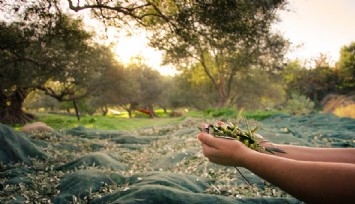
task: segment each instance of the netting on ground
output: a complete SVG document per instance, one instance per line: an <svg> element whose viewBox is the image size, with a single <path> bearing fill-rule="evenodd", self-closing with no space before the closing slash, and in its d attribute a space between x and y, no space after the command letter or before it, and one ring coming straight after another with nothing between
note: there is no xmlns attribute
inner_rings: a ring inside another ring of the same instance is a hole
<svg viewBox="0 0 355 204"><path fill-rule="evenodd" d="M242 173L253 185L248 185L235 168L212 164L202 155L200 145L196 138L201 119L187 119L180 124L161 127L152 127L130 132L108 131L103 131L80 127L75 128L62 132L42 133L46 136L35 134L24 134L0 123L0 188L0 203L23 203L27 201L32 201L60 203L212 203L301 203L299 201L245 169L239 168ZM271 117L259 123L260 128L258 132L272 142L310 146L335 147L355 147L355 120L348 118L338 118L330 114L312 114L304 116L297 116L279 115Z"/></svg>

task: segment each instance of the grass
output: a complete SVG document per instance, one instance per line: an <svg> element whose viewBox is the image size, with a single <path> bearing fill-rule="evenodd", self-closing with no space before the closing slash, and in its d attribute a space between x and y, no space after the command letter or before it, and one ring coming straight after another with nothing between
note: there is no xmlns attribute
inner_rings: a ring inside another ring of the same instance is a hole
<svg viewBox="0 0 355 204"><path fill-rule="evenodd" d="M231 109L217 109L209 112L205 111L192 111L187 114L191 117L208 118L210 119L213 118L221 118L226 119L231 118L235 118L239 117L239 112L235 110ZM264 111L258 110L256 111L243 111L241 112L241 116L245 118L260 121L269 117L273 115L280 114L286 114L286 112L284 111L275 110L269 111Z"/></svg>
<svg viewBox="0 0 355 204"><path fill-rule="evenodd" d="M253 119L259 121L260 121L269 117L273 115L281 114L285 114L285 112L283 111L247 111L242 113L243 117L244 117L248 119Z"/></svg>
<svg viewBox="0 0 355 204"><path fill-rule="evenodd" d="M36 115L39 121L43 122L55 129L68 129L73 128L79 126L83 126L89 128L104 130L122 130L129 131L144 128L158 126L162 126L172 124L177 124L184 120L186 117L195 118L213 119L212 115L207 115L202 111L188 111L184 116L172 118L168 117L162 113L159 113L159 118L152 118L144 117L144 115L139 115L139 117L130 118L124 113L116 115L111 115L103 116L99 115L87 116L81 116L79 121L75 115L55 114L40 113ZM243 112L243 116L249 119L253 119L259 121L268 117L275 114L279 114L283 112L277 111L255 111L253 112ZM223 118L227 118L231 116L227 116ZM217 116L216 120L220 119Z"/></svg>
<svg viewBox="0 0 355 204"><path fill-rule="evenodd" d="M83 126L89 128L104 130L124 130L128 131L147 127L167 125L168 124L174 124L178 123L183 119L179 118L152 118L154 119L148 118L122 118L124 117L114 115L102 116L94 115L96 116L81 116L80 121L73 115L46 114L37 115L39 121L41 121L45 123L51 127L55 129L68 129L73 128L79 126Z"/></svg>

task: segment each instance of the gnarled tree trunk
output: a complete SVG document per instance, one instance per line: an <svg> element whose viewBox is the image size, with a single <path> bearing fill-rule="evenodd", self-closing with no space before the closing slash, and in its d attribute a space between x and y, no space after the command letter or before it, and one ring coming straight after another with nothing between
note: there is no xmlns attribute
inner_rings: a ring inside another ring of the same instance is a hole
<svg viewBox="0 0 355 204"><path fill-rule="evenodd" d="M30 114L23 111L22 108L23 103L28 94L30 90L28 89L21 89L17 88L17 89L9 94L7 94L3 91L0 91L0 123L7 124L21 124L32 121L35 118L33 114Z"/></svg>

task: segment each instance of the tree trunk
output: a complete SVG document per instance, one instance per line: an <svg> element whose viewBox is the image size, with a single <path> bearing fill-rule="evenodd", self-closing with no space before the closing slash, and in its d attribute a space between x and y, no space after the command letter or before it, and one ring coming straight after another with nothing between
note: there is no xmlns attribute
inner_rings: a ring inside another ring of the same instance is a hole
<svg viewBox="0 0 355 204"><path fill-rule="evenodd" d="M161 106L162 110L163 108L164 114L167 114L167 107L163 106Z"/></svg>
<svg viewBox="0 0 355 204"><path fill-rule="evenodd" d="M129 118L132 118L132 109L128 109L126 110L128 113Z"/></svg>
<svg viewBox="0 0 355 204"><path fill-rule="evenodd" d="M219 99L217 107L220 108L225 107L227 103L227 98L223 85L220 84L218 88Z"/></svg>
<svg viewBox="0 0 355 204"><path fill-rule="evenodd" d="M151 118L158 117L154 110L154 109L152 104L150 104L149 106L148 104L148 109L150 112L150 116Z"/></svg>
<svg viewBox="0 0 355 204"><path fill-rule="evenodd" d="M105 105L101 107L102 115L105 116L106 116L108 112L108 108L107 105Z"/></svg>
<svg viewBox="0 0 355 204"><path fill-rule="evenodd" d="M31 122L35 118L33 114L26 113L22 110L22 106L25 99L29 91L30 90L24 89L25 90L20 89L16 89L12 94L8 96L2 92L0 92L0 123L9 124L23 124L29 122Z"/></svg>
<svg viewBox="0 0 355 204"><path fill-rule="evenodd" d="M78 108L76 102L75 98L73 101L73 103L76 115L78 120L80 120L80 116Z"/></svg>
<svg viewBox="0 0 355 204"><path fill-rule="evenodd" d="M133 112L132 105L130 104L124 104L126 105L121 105L122 108L126 111L127 111L129 118L132 118L132 110Z"/></svg>

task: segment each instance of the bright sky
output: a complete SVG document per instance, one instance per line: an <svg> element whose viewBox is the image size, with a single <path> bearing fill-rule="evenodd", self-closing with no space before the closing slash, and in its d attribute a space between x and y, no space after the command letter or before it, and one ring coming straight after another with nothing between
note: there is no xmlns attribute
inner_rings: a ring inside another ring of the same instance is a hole
<svg viewBox="0 0 355 204"><path fill-rule="evenodd" d="M118 39L120 39L114 49L114 53L116 51L118 60L126 64L130 63L132 59L137 56L141 57L145 64L153 68L158 70L161 74L166 75L173 75L177 73L175 69L171 66L161 66L163 52L155 49L148 46L148 41L145 37L145 31L141 31L129 37L128 38L125 34L121 34Z"/></svg>
<svg viewBox="0 0 355 204"><path fill-rule="evenodd" d="M355 40L355 0L289 0L289 6L290 12L285 12L280 15L282 21L278 26L278 30L295 45L303 45L302 47L295 50L287 55L291 59L298 58L302 60L310 60L311 58L318 57L320 53L326 54L330 59L332 63L338 61L339 57L339 53L342 46L348 45Z"/></svg>

